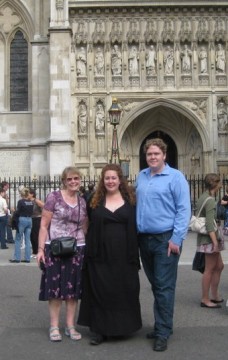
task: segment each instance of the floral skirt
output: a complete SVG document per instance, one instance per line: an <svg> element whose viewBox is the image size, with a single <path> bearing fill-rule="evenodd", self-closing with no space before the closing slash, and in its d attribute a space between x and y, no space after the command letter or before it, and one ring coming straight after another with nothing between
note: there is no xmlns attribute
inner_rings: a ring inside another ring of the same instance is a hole
<svg viewBox="0 0 228 360"><path fill-rule="evenodd" d="M40 289L39 300L46 301L52 299L58 299L62 300L75 299L77 300L81 298L81 275L82 267L84 256L84 252L85 246L81 246L77 248L77 254L71 257L62 258L53 256L50 250L50 245L45 245L45 269L42 271Z"/></svg>
<svg viewBox="0 0 228 360"><path fill-rule="evenodd" d="M197 252L201 252L211 254L209 253L214 253L213 246L213 244L211 243L207 244L205 244L198 246L197 247ZM219 240L218 248L220 252L221 251L225 249L225 247L224 240Z"/></svg>

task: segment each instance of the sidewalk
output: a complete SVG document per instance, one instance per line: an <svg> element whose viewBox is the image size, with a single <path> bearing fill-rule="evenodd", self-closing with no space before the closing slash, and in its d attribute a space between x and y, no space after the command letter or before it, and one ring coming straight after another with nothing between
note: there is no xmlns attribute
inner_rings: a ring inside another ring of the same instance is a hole
<svg viewBox="0 0 228 360"><path fill-rule="evenodd" d="M195 253L196 247L196 234L191 232L188 232L188 234L187 238L184 242L183 244L183 248L181 256L179 263L179 265L192 265L192 261ZM0 266L10 265L11 266L20 266L24 265L29 266L37 266L37 264L36 259L31 259L31 263L29 264L22 263L20 264L15 264L9 263L9 259L13 259L14 249L14 244L8 244L6 245L10 248L9 249L3 250L0 249ZM226 247L227 249L222 252L222 254L223 260L225 264L228 264L228 236L226 242L225 240ZM24 250L21 251L22 258L23 260Z"/></svg>
<svg viewBox="0 0 228 360"><path fill-rule="evenodd" d="M110 340L97 347L93 347L89 344L90 332L87 327L77 327L82 334L82 341L73 342L67 337L63 335L63 341L57 344L51 343L48 338L49 317L47 302L38 301L40 279L41 273L36 263L36 259L32 259L30 264L23 263L19 264L9 263L9 259L13 256L14 244L9 244L9 249L0 251L0 269L1 273L0 290L0 335L1 359L12 359L23 360L31 356L33 360L47 359L52 360L65 358L67 353L67 359L72 360L78 359L83 360L143 360L147 359L160 360L200 360L204 359L211 360L227 360L227 352L228 309L225 304L228 297L228 267L225 266L222 276L220 290L221 294L225 300L220 309L202 309L200 305L201 283L202 274L191 270L192 259L195 252L196 234L189 233L183 247L178 274L175 305L174 332L169 340L167 352L157 353L152 350L153 341L146 339L146 333L151 331L154 322L152 309L153 305L153 298L150 285L143 270L140 271L140 297L143 325L142 329L128 337L114 341ZM60 327L62 334L65 323L64 319L65 307L63 306L60 322ZM223 253L224 262L228 263L228 253L226 249Z"/></svg>

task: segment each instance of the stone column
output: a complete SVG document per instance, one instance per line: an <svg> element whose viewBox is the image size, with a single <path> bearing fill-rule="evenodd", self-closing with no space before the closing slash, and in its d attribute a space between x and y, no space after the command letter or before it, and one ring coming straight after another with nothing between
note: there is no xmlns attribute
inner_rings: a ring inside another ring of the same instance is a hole
<svg viewBox="0 0 228 360"><path fill-rule="evenodd" d="M71 136L71 120L72 116L71 111L71 105L70 74L71 70L70 66L71 46L71 29L69 28L68 13L68 0L51 0L51 14L49 34L50 36L50 129L48 152L48 165L51 176L57 175L61 173L64 167L72 165L72 146L73 142Z"/></svg>

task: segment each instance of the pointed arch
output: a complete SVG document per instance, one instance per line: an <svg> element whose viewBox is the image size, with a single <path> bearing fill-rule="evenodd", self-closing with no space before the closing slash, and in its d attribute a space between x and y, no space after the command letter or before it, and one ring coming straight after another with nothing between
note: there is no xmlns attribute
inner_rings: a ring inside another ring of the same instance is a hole
<svg viewBox="0 0 228 360"><path fill-rule="evenodd" d="M15 34L14 38L11 42L10 47L10 111L28 111L28 43L26 40L22 31L18 30Z"/></svg>
<svg viewBox="0 0 228 360"><path fill-rule="evenodd" d="M4 0L0 5L0 12L2 12L7 8L11 9L12 11L13 16L20 16L20 22L16 25L20 27L22 23L23 24L24 30L28 35L29 33L29 40L30 42L33 38L35 29L34 22L25 4L23 4L21 0L15 1L13 2L8 0ZM12 29L10 29L8 33L11 34Z"/></svg>
<svg viewBox="0 0 228 360"><path fill-rule="evenodd" d="M198 130L199 133L202 140L204 151L208 151L209 137L208 131L205 126L201 119L197 116L195 112L194 112L188 108L183 104L175 100L171 99L161 98L156 99L152 99L139 104L126 114L124 114L119 127L118 132L119 139L121 140L126 130L134 120L141 116L142 117L147 115L144 114L149 114L151 109L155 109L154 110L163 108L167 109L171 109L187 118ZM172 130L172 126L170 126L170 135L175 141L176 135ZM161 127L161 130L167 132L167 124L163 130ZM145 133L141 136L147 136L147 132L143 132ZM142 126L142 133L144 130Z"/></svg>

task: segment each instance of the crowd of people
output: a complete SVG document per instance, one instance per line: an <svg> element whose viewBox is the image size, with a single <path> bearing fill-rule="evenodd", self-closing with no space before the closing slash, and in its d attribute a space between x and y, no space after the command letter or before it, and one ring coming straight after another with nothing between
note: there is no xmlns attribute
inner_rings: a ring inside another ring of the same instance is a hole
<svg viewBox="0 0 228 360"><path fill-rule="evenodd" d="M62 182L60 189L49 193L44 203L36 197L34 190L25 188L21 190L21 198L18 202L16 211L17 225L14 256L10 261L15 263L30 262L32 245L33 252L42 271L40 284L39 301L48 301L50 322L49 341L58 342L62 340L60 328L60 312L65 301L65 335L75 342L82 338L75 325L90 327L91 334L90 345L99 345L110 338L117 339L131 335L142 327L139 271L142 265L151 287L154 301L153 310L154 325L146 337L153 340L153 350L161 352L167 350L169 337L173 332L174 305L178 266L183 244L188 232L191 213L191 206L189 186L185 177L180 171L169 166L166 161L167 146L162 139L148 139L144 146L144 150L148 167L140 171L134 187L129 185L119 165L115 164L108 164L102 169L101 176L96 188L90 183L87 191L81 184L81 172L73 166L64 168L61 178ZM207 234L197 234L197 252L205 254L205 268L202 278L202 292L200 307L213 309L220 308L223 299L219 292L220 277L224 266L221 253L224 248L224 239L220 225L216 220L216 204L215 197L221 187L220 176L211 172L205 176L204 186L205 191L198 200L196 212L200 211L206 220ZM0 193L0 223L1 249L5 248L8 207L5 190L1 186ZM23 236L25 240L25 256L22 260L20 244ZM220 203L228 208L228 197L227 192ZM53 243L58 244L58 255L54 250Z"/></svg>

